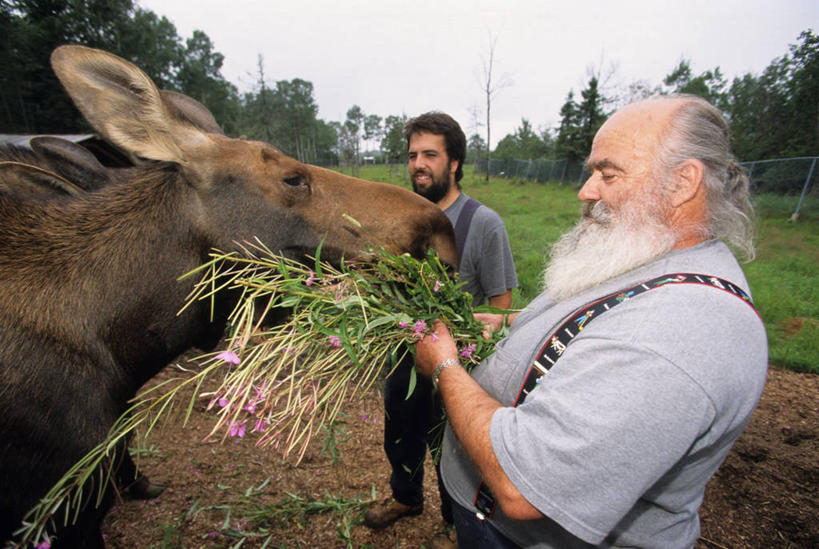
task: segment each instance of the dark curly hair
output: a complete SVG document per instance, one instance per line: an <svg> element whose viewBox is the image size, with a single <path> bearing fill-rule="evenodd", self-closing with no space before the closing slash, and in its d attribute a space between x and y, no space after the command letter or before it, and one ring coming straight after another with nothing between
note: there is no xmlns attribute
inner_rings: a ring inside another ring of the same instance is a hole
<svg viewBox="0 0 819 549"><path fill-rule="evenodd" d="M432 111L418 116L409 120L404 127L404 134L408 146L412 135L424 132L444 136L447 154L450 160L455 160L459 163L454 176L459 189L461 188L459 181L463 178L463 165L466 155L466 140L465 135L458 123L450 116L444 113Z"/></svg>

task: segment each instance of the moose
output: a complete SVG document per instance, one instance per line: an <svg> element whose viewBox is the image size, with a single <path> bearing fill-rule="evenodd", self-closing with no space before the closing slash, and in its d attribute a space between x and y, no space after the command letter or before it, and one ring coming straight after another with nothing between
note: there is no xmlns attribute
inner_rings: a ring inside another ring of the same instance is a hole
<svg viewBox="0 0 819 549"><path fill-rule="evenodd" d="M51 64L68 94L94 129L137 161L137 166L91 184L81 180L98 169L82 163L72 169L21 162L8 172L0 169L0 546L10 541L27 512L67 470L103 439L141 386L181 353L193 347L212 349L220 341L231 306L229 295L220 297L213 314L209 305L195 305L179 313L195 281L178 278L208 260L210 250L238 250L242 242L257 238L269 248L301 260L322 245L322 259L337 261L363 253L369 244L421 256L432 246L446 263L458 262L452 227L439 208L408 190L392 185L364 181L298 162L267 143L225 137L207 112L198 111L182 97L160 92L148 76L131 63L109 53L80 46L61 46L52 53ZM99 525L115 494L108 485L102 505L86 504L72 525L55 524L52 547L104 547ZM49 187L48 179L66 181L70 186L39 195L30 189ZM28 177L36 180L27 192L17 193ZM360 224L344 222L345 213Z"/></svg>

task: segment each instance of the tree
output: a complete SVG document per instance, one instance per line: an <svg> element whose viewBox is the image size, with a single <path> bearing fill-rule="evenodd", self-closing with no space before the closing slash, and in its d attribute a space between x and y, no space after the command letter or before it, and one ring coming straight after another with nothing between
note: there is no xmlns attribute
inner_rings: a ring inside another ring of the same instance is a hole
<svg viewBox="0 0 819 549"><path fill-rule="evenodd" d="M207 107L228 133L235 129L237 120L238 96L236 88L221 75L221 68L225 58L221 53L213 51L213 43L205 33L199 30L195 30L191 38L187 39L186 46L177 75L177 84L181 92L197 100Z"/></svg>
<svg viewBox="0 0 819 549"><path fill-rule="evenodd" d="M3 53L0 57L0 92L3 104L3 131L18 132L58 132L87 130L88 126L63 89L49 65L50 54L57 46L67 43L81 43L108 49L121 55L119 50L109 47L116 44L120 29L133 7L131 0L90 0L86 2L78 0L13 0L2 3L3 37Z"/></svg>
<svg viewBox="0 0 819 549"><path fill-rule="evenodd" d="M819 37L809 30L799 34L800 43L789 46L789 54L773 60L759 76L749 74L734 79L726 95L725 113L731 123L734 140L734 149L739 158L747 160L770 158L816 155L819 150Z"/></svg>
<svg viewBox="0 0 819 549"><path fill-rule="evenodd" d="M353 136L350 132L350 128L347 124L336 121L332 121L328 123L335 132L337 136L335 152L340 162L354 167L355 160L356 148Z"/></svg>
<svg viewBox="0 0 819 549"><path fill-rule="evenodd" d="M801 44L790 45L790 55L786 57L785 64L790 102L788 126L792 133L786 143L785 154L792 155L814 155L819 153L819 37L810 30L800 33Z"/></svg>
<svg viewBox="0 0 819 549"><path fill-rule="evenodd" d="M652 86L647 80L635 80L623 86L616 88L614 92L614 97L610 106L616 111L632 103L648 99L652 97L659 96L662 92L661 86L657 85Z"/></svg>
<svg viewBox="0 0 819 549"><path fill-rule="evenodd" d="M718 66L712 70L706 71L697 76L693 76L689 61L682 59L677 66L664 80L664 84L672 89L672 93L685 93L699 96L707 100L719 108L724 109L726 102L726 96L725 89L727 84Z"/></svg>
<svg viewBox="0 0 819 549"><path fill-rule="evenodd" d="M358 105L355 105L346 112L346 119L343 125L344 132L344 136L351 153L352 169L352 173L357 176L360 174L361 154L361 145L360 147L362 129L365 118L365 114Z"/></svg>
<svg viewBox="0 0 819 549"><path fill-rule="evenodd" d="M580 92L583 99L578 106L578 114L580 125L580 131L578 144L583 157L587 156L591 150L594 137L597 131L606 119L603 107L607 100L601 94L598 86L599 82L597 76L592 76L589 81L586 88Z"/></svg>
<svg viewBox="0 0 819 549"><path fill-rule="evenodd" d="M150 76L160 89L178 89L176 74L184 56L184 52L175 26L164 16L160 18L152 11L139 8L135 8L130 24L124 28L120 38L122 47L121 55L135 64Z"/></svg>
<svg viewBox="0 0 819 549"><path fill-rule="evenodd" d="M512 84L507 75L505 75L499 79L494 79L494 72L495 50L497 42L497 36L493 36L490 32L489 39L489 45L487 55L482 62L482 75L481 83L486 102L486 138L487 148L485 177L488 183L491 164L491 106L494 97L499 90Z"/></svg>
<svg viewBox="0 0 819 549"><path fill-rule="evenodd" d="M504 159L534 159L546 157L549 151L541 138L532 128L531 123L525 118L521 118L521 126L517 128L515 132L504 137L499 143L495 150L495 156Z"/></svg>
<svg viewBox="0 0 819 549"><path fill-rule="evenodd" d="M313 83L302 79L296 78L289 81L281 80L276 82L276 92L280 109L278 116L279 127L278 138L279 142L286 143L290 154L302 161L309 161L311 157L311 139L318 111L318 107L313 97Z"/></svg>
<svg viewBox="0 0 819 549"><path fill-rule="evenodd" d="M219 72L224 57L213 51L213 45L207 35L197 30L184 47L174 25L164 17L160 18L150 11L134 6L133 0L10 0L0 2L0 123L0 131L34 133L66 133L91 130L54 75L49 63L50 54L57 46L67 43L77 43L106 50L133 62L151 77L159 88L181 91L203 102L228 132L237 113L238 97L234 87L223 79Z"/></svg>
<svg viewBox="0 0 819 549"><path fill-rule="evenodd" d="M382 127L382 119L379 115L372 114L365 116L363 123L363 139L365 144L374 141L378 147L379 145L384 131Z"/></svg>
<svg viewBox="0 0 819 549"><path fill-rule="evenodd" d="M558 157L565 157L570 162L575 162L583 158L584 154L581 143L581 126L582 124L579 107L574 99L574 92L570 89L566 100L560 110L561 119L555 144L555 152Z"/></svg>
<svg viewBox="0 0 819 549"><path fill-rule="evenodd" d="M407 145L404 136L404 127L407 121L407 115L389 115L384 120L384 129L380 145L386 156L386 160L389 165L389 175L392 176L392 167L394 163L401 164L403 174L404 164L403 160L405 156Z"/></svg>
<svg viewBox="0 0 819 549"><path fill-rule="evenodd" d="M339 159L335 151L338 141L338 134L331 124L320 119L316 119L313 129L312 145L313 149L313 153L311 162L323 166L333 166L338 165Z"/></svg>
<svg viewBox="0 0 819 549"><path fill-rule="evenodd" d="M474 163L476 167L480 164L484 152L487 148L486 143L479 133L473 133L468 140L467 147L467 157L466 161L470 163Z"/></svg>

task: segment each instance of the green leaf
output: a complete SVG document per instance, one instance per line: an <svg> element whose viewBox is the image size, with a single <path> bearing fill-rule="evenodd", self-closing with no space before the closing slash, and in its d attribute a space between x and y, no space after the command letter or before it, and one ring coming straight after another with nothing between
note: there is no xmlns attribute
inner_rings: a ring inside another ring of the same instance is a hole
<svg viewBox="0 0 819 549"><path fill-rule="evenodd" d="M317 247L315 255L315 264L314 266L316 274L319 277L323 276L322 266L320 261L321 253L323 246L325 238L322 238Z"/></svg>
<svg viewBox="0 0 819 549"><path fill-rule="evenodd" d="M414 365L411 369L408 388L407 394L404 400L408 400L413 393L415 389L417 382L417 371Z"/></svg>
<svg viewBox="0 0 819 549"><path fill-rule="evenodd" d="M410 323L410 318L404 314L402 315L385 315L370 321L363 330L362 335L363 335L379 327L386 325L393 325L397 326L402 319L406 318L405 322Z"/></svg>

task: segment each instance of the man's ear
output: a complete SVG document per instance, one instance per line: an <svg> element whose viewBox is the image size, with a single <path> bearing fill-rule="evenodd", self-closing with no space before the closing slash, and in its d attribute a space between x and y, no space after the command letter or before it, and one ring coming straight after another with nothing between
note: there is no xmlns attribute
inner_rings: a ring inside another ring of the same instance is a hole
<svg viewBox="0 0 819 549"><path fill-rule="evenodd" d="M449 171L451 175L454 175L457 171L457 170L459 163L457 160L450 160L449 165Z"/></svg>
<svg viewBox="0 0 819 549"><path fill-rule="evenodd" d="M679 207L695 198L700 189L703 185L704 173L705 169L703 163L697 159L688 159L676 169L676 184L671 197L671 202L674 207Z"/></svg>

